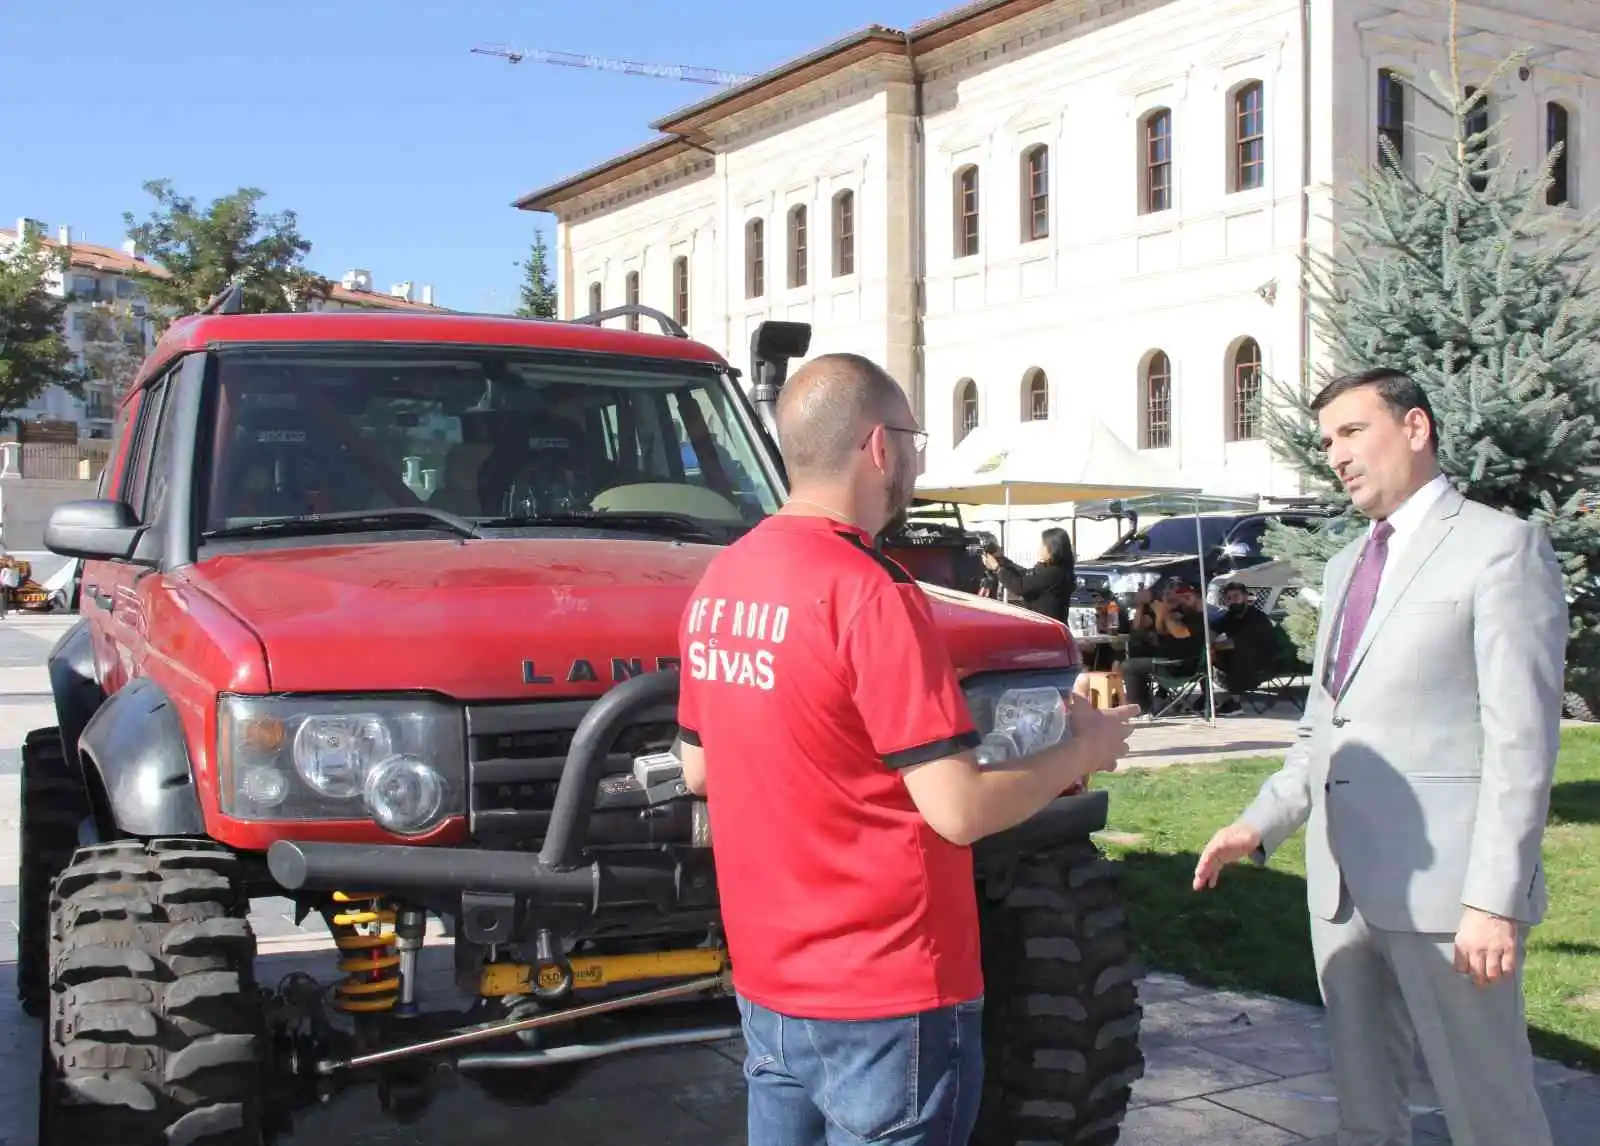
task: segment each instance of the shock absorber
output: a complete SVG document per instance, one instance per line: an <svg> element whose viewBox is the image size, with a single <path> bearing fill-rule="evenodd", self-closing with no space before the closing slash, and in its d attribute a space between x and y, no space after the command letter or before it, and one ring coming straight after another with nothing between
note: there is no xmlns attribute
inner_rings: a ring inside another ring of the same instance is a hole
<svg viewBox="0 0 1600 1146"><path fill-rule="evenodd" d="M332 1005L348 1013L371 1013L387 1011L395 1007L400 997L403 976L395 970L403 961L396 951L397 937L392 928L396 914L385 906L380 894L334 892L334 903L353 905L328 917L335 945L342 955L337 967L344 977L337 985Z"/></svg>

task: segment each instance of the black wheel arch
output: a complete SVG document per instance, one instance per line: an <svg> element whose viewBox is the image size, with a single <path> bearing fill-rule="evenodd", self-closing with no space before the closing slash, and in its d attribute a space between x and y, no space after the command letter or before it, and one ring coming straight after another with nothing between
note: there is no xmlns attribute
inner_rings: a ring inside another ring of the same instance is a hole
<svg viewBox="0 0 1600 1146"><path fill-rule="evenodd" d="M148 678L136 678L102 703L81 732L79 749L102 839L119 834L142 838L202 836L206 829L184 731L172 701L161 686Z"/></svg>
<svg viewBox="0 0 1600 1146"><path fill-rule="evenodd" d="M98 678L89 621L81 618L58 638L47 657L47 669L64 751L69 759L78 759L81 734L106 699Z"/></svg>

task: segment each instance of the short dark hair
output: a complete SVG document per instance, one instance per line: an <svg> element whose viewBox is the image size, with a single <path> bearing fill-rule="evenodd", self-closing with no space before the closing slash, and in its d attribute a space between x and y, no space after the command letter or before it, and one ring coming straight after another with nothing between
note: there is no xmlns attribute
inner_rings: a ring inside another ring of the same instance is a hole
<svg viewBox="0 0 1600 1146"><path fill-rule="evenodd" d="M1311 411L1315 415L1340 396L1358 389L1367 388L1374 390L1397 420L1401 420L1412 409L1420 409L1427 418L1430 445L1436 452L1439 444L1437 420L1425 389L1405 372L1393 368L1380 367L1343 375L1329 382L1311 401Z"/></svg>
<svg viewBox="0 0 1600 1146"><path fill-rule="evenodd" d="M1064 566L1073 562L1073 553L1069 535L1065 529L1058 527L1050 527L1041 531L1041 542L1048 556L1049 564Z"/></svg>
<svg viewBox="0 0 1600 1146"><path fill-rule="evenodd" d="M1248 594L1249 590L1244 584L1237 581L1231 581L1226 584L1222 590L1224 594L1230 593L1236 591Z"/></svg>
<svg viewBox="0 0 1600 1146"><path fill-rule="evenodd" d="M884 369L862 355L840 352L821 355L803 366L782 389L776 410L780 451L791 479L833 478L843 473L860 447L865 424L890 419L896 411L907 404L906 394Z"/></svg>

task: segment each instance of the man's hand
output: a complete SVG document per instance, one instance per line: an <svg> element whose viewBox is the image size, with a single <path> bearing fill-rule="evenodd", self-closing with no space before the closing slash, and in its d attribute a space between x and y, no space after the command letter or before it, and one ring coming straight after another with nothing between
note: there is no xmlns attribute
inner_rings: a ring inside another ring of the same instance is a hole
<svg viewBox="0 0 1600 1146"><path fill-rule="evenodd" d="M1141 711L1138 704L1128 704L1106 709L1098 708L1075 689L1068 699L1069 726L1073 740L1079 742L1093 772L1113 772L1125 754L1132 729L1128 722Z"/></svg>
<svg viewBox="0 0 1600 1146"><path fill-rule="evenodd" d="M1481 988L1515 973L1517 965L1517 922L1469 906L1465 911L1455 938L1454 968L1457 972L1470 975L1476 985Z"/></svg>
<svg viewBox="0 0 1600 1146"><path fill-rule="evenodd" d="M1223 866L1245 858L1261 846L1260 834L1253 828L1241 822L1237 822L1217 831L1207 844L1197 864L1192 887L1197 891L1215 887Z"/></svg>

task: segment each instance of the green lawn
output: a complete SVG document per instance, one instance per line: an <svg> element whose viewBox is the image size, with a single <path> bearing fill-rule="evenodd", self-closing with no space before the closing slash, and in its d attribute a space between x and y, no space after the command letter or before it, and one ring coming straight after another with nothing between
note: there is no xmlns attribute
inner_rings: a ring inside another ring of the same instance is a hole
<svg viewBox="0 0 1600 1146"><path fill-rule="evenodd" d="M1121 864L1133 932L1146 964L1208 985L1243 988L1318 1003L1305 906L1303 841L1299 833L1262 869L1244 863L1229 868L1214 890L1196 894L1190 886L1198 854L1213 831L1236 817L1280 761L1271 757L1100 775L1094 785L1110 790L1109 831L1102 844ZM1525 976L1530 1032L1536 1052L1576 1066L1600 1070L1600 728L1565 729L1544 847L1551 905L1546 920L1531 936Z"/></svg>

